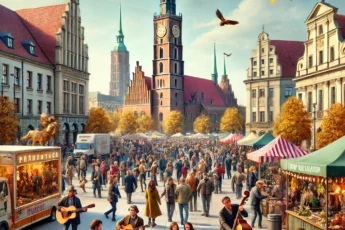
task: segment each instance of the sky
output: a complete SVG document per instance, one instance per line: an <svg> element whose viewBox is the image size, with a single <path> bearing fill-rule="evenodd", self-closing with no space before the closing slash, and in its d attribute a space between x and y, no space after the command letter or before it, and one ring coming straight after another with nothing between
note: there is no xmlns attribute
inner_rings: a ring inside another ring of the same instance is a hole
<svg viewBox="0 0 345 230"><path fill-rule="evenodd" d="M305 21L315 5L319 0L277 0L272 5L269 0L176 0L177 13L182 13L183 17L182 35L183 51L183 57L185 64L185 74L198 77L210 79L213 71L213 43L216 43L217 62L219 76L223 75L223 53L232 53L232 57L226 58L226 66L228 75L236 96L240 105L245 105L246 99L244 80L247 76L247 70L252 53L256 47L258 35L262 32L263 25L271 40L290 40L305 41L307 36ZM98 91L109 94L111 52L116 43L116 38L119 28L119 16L120 0L80 0L81 22L85 29L85 38L89 48L89 70L90 74L89 91ZM123 31L125 36L125 44L130 53L130 66L131 78L138 60L146 76L152 76L153 40L153 17L155 12L159 13L159 0L122 0ZM65 3L67 0L0 0L1 4L13 10ZM220 10L226 18L239 21L239 25L219 27L219 20L215 14L216 9ZM345 14L344 0L324 0L339 8L338 13Z"/></svg>

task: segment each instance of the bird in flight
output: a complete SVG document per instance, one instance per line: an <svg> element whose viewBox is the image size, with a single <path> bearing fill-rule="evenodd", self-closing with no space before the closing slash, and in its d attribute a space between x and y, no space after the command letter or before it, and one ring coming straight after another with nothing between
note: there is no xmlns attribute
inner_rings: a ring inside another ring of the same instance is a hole
<svg viewBox="0 0 345 230"><path fill-rule="evenodd" d="M227 55L225 56L229 57L233 54L231 52L230 54L224 53L224 55Z"/></svg>
<svg viewBox="0 0 345 230"><path fill-rule="evenodd" d="M220 26L229 25L235 25L239 23L238 21L229 20L224 18L221 12L217 9L216 13L217 17L221 20L220 25Z"/></svg>

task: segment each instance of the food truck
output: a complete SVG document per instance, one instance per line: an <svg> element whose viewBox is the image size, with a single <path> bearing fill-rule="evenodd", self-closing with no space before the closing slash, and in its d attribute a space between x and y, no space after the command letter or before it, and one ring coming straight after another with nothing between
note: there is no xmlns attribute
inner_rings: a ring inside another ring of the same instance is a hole
<svg viewBox="0 0 345 230"><path fill-rule="evenodd" d="M56 205L61 198L61 181L62 177L61 170L61 149L57 147L23 146L14 146L0 146L0 230L21 229L41 220L48 218L53 222L56 218Z"/></svg>
<svg viewBox="0 0 345 230"><path fill-rule="evenodd" d="M109 155L111 151L110 139L110 135L108 134L78 134L76 143L75 144L74 154L73 158L78 158L85 154L87 155L90 162L92 158L95 158L106 155Z"/></svg>

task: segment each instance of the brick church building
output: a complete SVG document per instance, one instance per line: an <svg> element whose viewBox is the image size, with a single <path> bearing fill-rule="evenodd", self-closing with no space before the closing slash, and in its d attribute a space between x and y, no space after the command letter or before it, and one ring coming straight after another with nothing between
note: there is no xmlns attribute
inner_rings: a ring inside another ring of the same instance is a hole
<svg viewBox="0 0 345 230"><path fill-rule="evenodd" d="M202 113L208 114L211 118L214 124L219 123L222 115L226 108L231 107L237 107L237 100L235 96L226 73L225 61L224 64L224 72L219 83L217 70L215 48L214 49L214 72L211 80L191 76L184 74L184 68L182 34L182 14L176 15L176 5L175 0L160 0L160 14L154 16L154 42L153 46L154 52L152 77L147 77L137 61L132 79L129 85L124 104L120 110L125 111L132 110L138 117L144 114L152 116L159 131L164 132L163 122L168 116L171 111L176 110L180 111L184 114L185 120L185 132L193 131L193 124L196 118Z"/></svg>

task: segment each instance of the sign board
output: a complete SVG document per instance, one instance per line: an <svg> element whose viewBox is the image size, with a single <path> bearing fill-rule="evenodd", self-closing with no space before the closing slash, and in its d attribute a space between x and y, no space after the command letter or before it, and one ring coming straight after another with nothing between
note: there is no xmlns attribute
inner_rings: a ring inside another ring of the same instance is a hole
<svg viewBox="0 0 345 230"><path fill-rule="evenodd" d="M21 152L17 154L16 159L17 164L21 164L32 163L50 160L58 160L60 156L59 157L59 152L56 150L51 150L53 151L48 151L30 152Z"/></svg>

